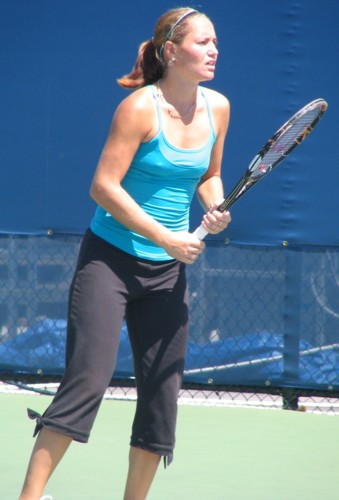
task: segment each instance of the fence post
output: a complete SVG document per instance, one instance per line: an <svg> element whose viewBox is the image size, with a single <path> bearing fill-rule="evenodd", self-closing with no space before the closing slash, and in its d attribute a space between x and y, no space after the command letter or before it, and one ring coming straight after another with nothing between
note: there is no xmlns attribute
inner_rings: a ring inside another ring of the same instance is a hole
<svg viewBox="0 0 339 500"><path fill-rule="evenodd" d="M288 388L282 390L283 402L283 408L295 410L298 409L298 399L293 388L298 385L299 377L300 324L301 282L302 252L297 248L286 248L286 271L284 309L284 336L283 359L283 379Z"/></svg>

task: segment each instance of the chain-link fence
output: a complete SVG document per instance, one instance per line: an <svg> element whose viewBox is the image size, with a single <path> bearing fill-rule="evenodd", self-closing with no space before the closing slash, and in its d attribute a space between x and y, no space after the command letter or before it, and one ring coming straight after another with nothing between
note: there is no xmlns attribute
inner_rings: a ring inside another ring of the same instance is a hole
<svg viewBox="0 0 339 500"><path fill-rule="evenodd" d="M231 400L236 404L247 401L264 401L269 405L278 399L283 407L297 409L301 399L311 397L319 403L325 398L338 398L339 391L339 248L290 247L286 244L280 248L272 247L236 245L219 241L208 241L206 250L197 263L187 268L189 283L191 311L190 337L185 368L184 385L185 394L204 399ZM58 380L63 373L68 289L73 273L80 243L80 236L23 236L3 235L0 239L0 375L3 380L39 381ZM117 393L117 386L126 388L124 394L133 394L133 364L126 326L121 333L121 344L111 391Z"/></svg>

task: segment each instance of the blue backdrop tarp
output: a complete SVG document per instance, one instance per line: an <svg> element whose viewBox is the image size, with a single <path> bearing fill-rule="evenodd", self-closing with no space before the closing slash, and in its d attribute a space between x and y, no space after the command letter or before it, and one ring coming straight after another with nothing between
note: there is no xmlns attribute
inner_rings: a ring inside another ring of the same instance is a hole
<svg viewBox="0 0 339 500"><path fill-rule="evenodd" d="M0 233L46 234L49 230L62 233L83 233L95 208L88 195L91 180L116 104L127 94L115 84L115 79L128 71L134 62L139 42L152 36L153 25L162 12L174 4L169 1L134 1L132 10L124 1L92 0L38 0L31 2L17 0L13 2L1 1L0 92L1 112L0 121L1 168L0 199ZM245 0L203 1L198 5L215 21L220 51L216 77L211 86L229 96L232 108L231 124L225 150L223 173L226 189L232 187L258 149L291 114L312 99L322 97L329 102L328 112L316 131L282 166L234 207L232 224L226 236L234 242L277 245L282 242L338 245L339 233L336 229L339 204L336 188L339 181L339 154L335 139L339 113L338 72L339 40L338 36L339 6L336 2L314 0L274 2ZM192 227L201 220L201 208L195 202L192 213Z"/></svg>
<svg viewBox="0 0 339 500"><path fill-rule="evenodd" d="M213 342L200 343L189 341L185 367L184 381L193 383L262 386L296 386L300 388L326 388L330 385L335 389L339 389L339 344L330 345L326 350L316 348L304 341L300 341L300 363L298 369L298 375L290 379L286 377L286 361L283 335L260 332ZM1 371L15 371L22 374L53 375L62 375L65 364L66 322L62 320L44 320L14 339L0 345ZM125 325L121 333L121 342L114 374L115 378L134 378L133 359Z"/></svg>

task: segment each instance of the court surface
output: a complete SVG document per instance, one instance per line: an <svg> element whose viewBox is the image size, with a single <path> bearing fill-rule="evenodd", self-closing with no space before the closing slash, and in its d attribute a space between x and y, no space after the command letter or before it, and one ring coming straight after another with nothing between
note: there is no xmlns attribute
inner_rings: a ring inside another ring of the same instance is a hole
<svg viewBox="0 0 339 500"><path fill-rule="evenodd" d="M339 499L339 418L334 416L275 410L263 410L239 408L194 406L180 405L177 436L177 444L173 464L166 470L161 466L147 500L300 500ZM51 494L54 500L122 500L127 466L128 444L135 403L130 401L105 400L98 415L89 444L73 444L52 478L44 494ZM33 441L32 436L34 425L26 416L26 407L42 412L51 400L49 396L0 394L1 416L0 500L17 500Z"/></svg>

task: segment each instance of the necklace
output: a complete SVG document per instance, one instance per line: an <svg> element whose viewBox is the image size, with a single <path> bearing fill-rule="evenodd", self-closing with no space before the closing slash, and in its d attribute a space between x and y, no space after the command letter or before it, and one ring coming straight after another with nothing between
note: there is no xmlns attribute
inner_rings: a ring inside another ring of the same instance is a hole
<svg viewBox="0 0 339 500"><path fill-rule="evenodd" d="M197 97L196 95L195 99L192 104L185 112L180 114L176 109L174 106L167 102L163 94L162 90L160 86L160 82L158 80L157 85L157 94L164 104L165 104L166 110L169 116L174 119L183 119L187 117L193 110L196 106L197 102Z"/></svg>

